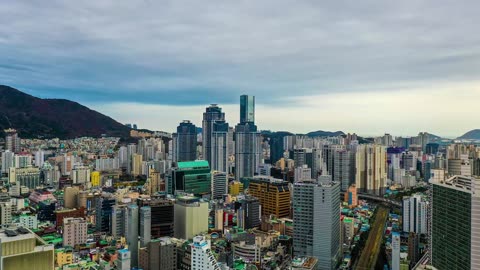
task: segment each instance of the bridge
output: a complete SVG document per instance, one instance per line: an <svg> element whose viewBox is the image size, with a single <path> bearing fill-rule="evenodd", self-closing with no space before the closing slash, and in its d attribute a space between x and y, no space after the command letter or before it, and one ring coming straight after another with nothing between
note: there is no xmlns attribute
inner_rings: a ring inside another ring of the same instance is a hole
<svg viewBox="0 0 480 270"><path fill-rule="evenodd" d="M361 199L374 200L372 201L382 202L399 207L402 207L402 203L398 201L393 200L383 197L371 194L363 193L357 193L358 198ZM342 195L345 196L345 193L347 192L341 192Z"/></svg>

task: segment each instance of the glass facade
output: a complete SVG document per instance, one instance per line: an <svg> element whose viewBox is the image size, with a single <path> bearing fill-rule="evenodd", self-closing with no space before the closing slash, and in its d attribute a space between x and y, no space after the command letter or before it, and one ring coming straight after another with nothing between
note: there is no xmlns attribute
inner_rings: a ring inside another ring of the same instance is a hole
<svg viewBox="0 0 480 270"><path fill-rule="evenodd" d="M471 240L471 194L467 192L444 186L434 184L432 188L433 195L432 208L432 263L437 269L442 270L470 269L471 253L470 254Z"/></svg>
<svg viewBox="0 0 480 270"><path fill-rule="evenodd" d="M180 190L188 193L192 193L198 196L209 194L211 193L211 174L209 164L207 161L195 161L191 162L179 162L178 167L173 173L174 178L173 180L174 188L173 193L178 190Z"/></svg>
<svg viewBox="0 0 480 270"><path fill-rule="evenodd" d="M254 123L255 121L254 117L255 113L255 98L254 96L242 95L240 98L240 123L245 123L249 122Z"/></svg>

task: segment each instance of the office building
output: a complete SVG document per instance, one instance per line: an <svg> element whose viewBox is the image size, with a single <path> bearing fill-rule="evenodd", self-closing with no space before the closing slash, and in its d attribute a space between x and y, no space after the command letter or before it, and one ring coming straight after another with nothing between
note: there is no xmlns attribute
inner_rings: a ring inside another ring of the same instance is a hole
<svg viewBox="0 0 480 270"><path fill-rule="evenodd" d="M240 122L243 123L248 123L246 122L254 123L255 121L255 96L241 95L240 98Z"/></svg>
<svg viewBox="0 0 480 270"><path fill-rule="evenodd" d="M402 216L403 220L403 232L413 232L417 234L427 234L427 214L428 204L425 199L424 200L420 194L416 194L412 196L408 196L403 198Z"/></svg>
<svg viewBox="0 0 480 270"><path fill-rule="evenodd" d="M123 236L125 236L126 229L125 225L126 213L126 209L127 205L123 204L112 205L112 212L110 222L110 234L115 238L119 238Z"/></svg>
<svg viewBox="0 0 480 270"><path fill-rule="evenodd" d="M211 192L213 200L214 199L220 199L224 197L222 196L228 193L228 178L226 172L214 171L210 174L212 175L211 185L212 183L212 188Z"/></svg>
<svg viewBox="0 0 480 270"><path fill-rule="evenodd" d="M340 184L333 182L310 180L311 181L295 182L293 190L293 220L295 221L293 242L294 246L294 251L296 256L315 256L318 260L318 269L335 269L340 255L340 213L339 209L340 201Z"/></svg>
<svg viewBox="0 0 480 270"><path fill-rule="evenodd" d="M228 187L228 193L233 196L236 196L244 192L243 183L242 183L238 181L234 181L230 183Z"/></svg>
<svg viewBox="0 0 480 270"><path fill-rule="evenodd" d="M173 134L173 146L174 150L173 157L173 162L180 162L193 161L197 159L196 153L197 139L197 127L188 120L184 120L177 128L177 132Z"/></svg>
<svg viewBox="0 0 480 270"><path fill-rule="evenodd" d="M227 122L221 121L216 121L213 125L214 129L211 136L211 150L209 155L211 159L209 162L212 170L224 172L229 172L229 147L231 138L229 132L229 126Z"/></svg>
<svg viewBox="0 0 480 270"><path fill-rule="evenodd" d="M95 219L96 231L101 232L108 232L110 229L110 225L112 214L113 207L116 203L115 199L112 195L102 194L102 196L97 197L95 202L96 208L96 212L95 210L96 215Z"/></svg>
<svg viewBox="0 0 480 270"><path fill-rule="evenodd" d="M290 215L290 197L291 195L289 187L288 182L270 177L256 176L250 180L250 183L248 189L248 194L254 197L258 198L262 208L262 215L274 215L278 218L289 217Z"/></svg>
<svg viewBox="0 0 480 270"><path fill-rule="evenodd" d="M117 260L115 261L116 269L121 270L131 270L132 268L132 263L131 252L127 249L121 249L123 250L119 250L118 253Z"/></svg>
<svg viewBox="0 0 480 270"><path fill-rule="evenodd" d="M260 226L261 222L261 208L260 201L255 197L250 196L246 196L236 204L240 205L237 209L237 223L238 227L245 229L251 229Z"/></svg>
<svg viewBox="0 0 480 270"><path fill-rule="evenodd" d="M150 206L144 206L140 208L140 233L140 247L144 247L150 242L151 238L151 222L152 218L151 213L152 213L151 208Z"/></svg>
<svg viewBox="0 0 480 270"><path fill-rule="evenodd" d="M129 252L130 250L131 266L138 266L138 249L139 241L138 243L139 231L139 207L135 204L129 204L126 209L125 224L125 236Z"/></svg>
<svg viewBox="0 0 480 270"><path fill-rule="evenodd" d="M480 211L480 178L460 176L454 176L446 180L439 180L432 178L430 181L431 185L431 233L430 231L431 264L438 269L480 269Z"/></svg>
<svg viewBox="0 0 480 270"><path fill-rule="evenodd" d="M221 270L211 250L210 240L208 240L203 236L197 236L193 238L191 262L191 270Z"/></svg>
<svg viewBox="0 0 480 270"><path fill-rule="evenodd" d="M242 95L240 98L240 123L235 128L235 176L237 180L239 180L244 177L253 177L258 167L262 160L261 136L257 129L254 119L255 105L255 98L252 96Z"/></svg>
<svg viewBox="0 0 480 270"><path fill-rule="evenodd" d="M44 241L29 230L24 228L10 228L6 229L0 229L0 269L5 270L18 270L22 269L37 270L49 270L54 269L54 246L46 244Z"/></svg>
<svg viewBox="0 0 480 270"><path fill-rule="evenodd" d="M171 177L169 185L173 189L168 193L174 194L179 191L188 193L192 193L199 196L207 195L211 193L211 178L210 168L208 162L204 160L195 160L197 161L185 162L178 162L177 167L172 170Z"/></svg>
<svg viewBox="0 0 480 270"><path fill-rule="evenodd" d="M146 206L150 206L151 216L150 226L151 232L151 239L163 237L172 237L174 233L174 201L169 199L159 198L154 197L150 199L138 199L137 202L140 207Z"/></svg>
<svg viewBox="0 0 480 270"><path fill-rule="evenodd" d="M186 195L177 196L174 208L174 222L175 226L174 231L174 237L182 239L192 239L196 235L203 233L208 232L208 219L209 213L208 206L208 202L202 200L198 198Z"/></svg>
<svg viewBox="0 0 480 270"><path fill-rule="evenodd" d="M63 222L63 246L75 247L76 245L85 244L87 240L87 232L88 226L87 222L82 218L65 218Z"/></svg>
<svg viewBox="0 0 480 270"><path fill-rule="evenodd" d="M140 267L145 270L177 270L177 244L178 240L173 238L167 237L161 237L163 238L154 239L148 243L147 247L141 250Z"/></svg>

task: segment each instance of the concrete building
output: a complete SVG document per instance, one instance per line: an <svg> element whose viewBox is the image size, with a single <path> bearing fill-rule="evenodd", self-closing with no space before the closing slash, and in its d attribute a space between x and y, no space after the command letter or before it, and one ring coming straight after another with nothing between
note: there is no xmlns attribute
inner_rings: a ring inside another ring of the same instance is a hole
<svg viewBox="0 0 480 270"><path fill-rule="evenodd" d="M174 211L175 213L174 218L175 222L174 235L175 238L188 239L192 239L196 235L203 233L208 232L208 219L209 213L208 206L208 202L204 201L192 196L186 195L181 195L176 198L176 201L174 207Z"/></svg>
<svg viewBox="0 0 480 270"><path fill-rule="evenodd" d="M340 255L340 213L339 209L340 201L340 183L312 180L308 181L298 182L294 184L293 207L293 220L295 221L293 241L295 256L313 256L318 258L318 269L335 269Z"/></svg>
<svg viewBox="0 0 480 270"><path fill-rule="evenodd" d="M437 181L433 178L429 181L432 185L430 203L431 201L431 233L430 231L431 264L438 269L480 269L480 210L480 178L461 176L454 176L446 180Z"/></svg>
<svg viewBox="0 0 480 270"><path fill-rule="evenodd" d="M0 229L5 226L12 223L12 206L11 202L0 202Z"/></svg>
<svg viewBox="0 0 480 270"><path fill-rule="evenodd" d="M123 250L119 250L118 253L117 260L115 261L116 269L121 270L128 270L132 269L131 264L132 266L131 256L131 252L127 249L121 249Z"/></svg>
<svg viewBox="0 0 480 270"><path fill-rule="evenodd" d="M204 236L197 236L193 238L192 250L191 265L191 270L221 270L211 250L210 240L206 240Z"/></svg>
<svg viewBox="0 0 480 270"><path fill-rule="evenodd" d="M386 165L387 161L386 156L386 150L384 146L376 145L358 145L356 150L355 165L356 170L355 179L356 188L361 192L365 192L377 195L381 195L385 192L387 185L387 176Z"/></svg>
<svg viewBox="0 0 480 270"><path fill-rule="evenodd" d="M408 196L403 198L402 216L403 220L403 232L413 232L417 234L427 234L427 216L428 202L419 194L415 194L414 196Z"/></svg>
<svg viewBox="0 0 480 270"><path fill-rule="evenodd" d="M143 156L141 154L137 154L133 153L131 158L132 162L132 169L131 174L135 176L141 175L142 169Z"/></svg>
<svg viewBox="0 0 480 270"><path fill-rule="evenodd" d="M355 179L354 172L353 167L354 169L354 152L350 150L344 149L338 149L333 152L333 164L334 168L333 173L333 181L341 183L341 190L346 191L351 184L354 184Z"/></svg>
<svg viewBox="0 0 480 270"><path fill-rule="evenodd" d="M260 202L256 197L249 196L245 196L245 198L241 199L239 203L240 207L237 210L237 223L238 227L245 229L251 229L260 226L261 222L262 212Z"/></svg>
<svg viewBox="0 0 480 270"><path fill-rule="evenodd" d="M10 167L8 176L9 178L9 183L14 184L12 183L16 183L22 186L26 186L30 189L34 189L40 186L40 172L39 168L35 167L31 167L21 168Z"/></svg>
<svg viewBox="0 0 480 270"><path fill-rule="evenodd" d="M151 238L151 222L152 218L151 213L152 215L151 207L149 206L144 206L140 208L140 247L144 247L150 242Z"/></svg>
<svg viewBox="0 0 480 270"><path fill-rule="evenodd" d="M178 240L168 237L161 237L163 238L154 239L148 243L147 247L141 250L142 255L140 261L140 267L145 270L177 270L177 244Z"/></svg>
<svg viewBox="0 0 480 270"><path fill-rule="evenodd" d="M90 182L90 168L87 166L75 166L71 173L71 176L74 184L85 184L89 182Z"/></svg>
<svg viewBox="0 0 480 270"><path fill-rule="evenodd" d="M217 106L217 104L211 104L211 106L207 107L205 112L203 113L202 130L202 149L203 159L207 161L209 164L213 164L212 152L216 152L213 149L213 140L214 132L216 132L217 127L221 126L222 128L225 121L225 114L220 107ZM218 168L216 170L224 171Z"/></svg>
<svg viewBox="0 0 480 270"><path fill-rule="evenodd" d="M82 218L65 218L63 222L63 245L73 247L80 244L85 244L87 240L87 233L88 225L87 221Z"/></svg>
<svg viewBox="0 0 480 270"><path fill-rule="evenodd" d="M396 232L393 232L392 235L392 260L391 264L392 270L400 270L400 242L401 244L400 237L400 233Z"/></svg>
<svg viewBox="0 0 480 270"><path fill-rule="evenodd" d="M24 228L11 228L7 229L0 229L0 269L5 270L17 270L21 269L38 270L49 270L54 269L54 246L46 244L44 241L29 230Z"/></svg>
<svg viewBox="0 0 480 270"><path fill-rule="evenodd" d="M14 153L17 153L21 151L20 138L18 135L16 130L14 129L9 128L4 130L5 134L5 149Z"/></svg>
<svg viewBox="0 0 480 270"><path fill-rule="evenodd" d="M173 237L174 231L174 201L169 199L161 198L156 198L154 197L149 199L141 199L137 200L139 207L149 206L151 211L151 238L153 239L163 237Z"/></svg>
<svg viewBox="0 0 480 270"><path fill-rule="evenodd" d="M211 190L212 198L215 199L221 199L224 195L228 193L228 178L226 172L214 171L210 174L212 175L211 186L212 184Z"/></svg>
<svg viewBox="0 0 480 270"><path fill-rule="evenodd" d="M129 204L126 209L125 227L126 231L125 236L129 252L130 250L131 266L134 267L138 266L138 256L139 240L138 242L139 234L139 207L135 204Z"/></svg>

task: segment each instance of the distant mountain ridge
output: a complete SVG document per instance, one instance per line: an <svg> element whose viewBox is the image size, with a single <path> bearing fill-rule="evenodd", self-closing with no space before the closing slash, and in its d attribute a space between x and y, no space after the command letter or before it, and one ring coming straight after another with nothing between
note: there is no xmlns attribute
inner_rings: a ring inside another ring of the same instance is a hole
<svg viewBox="0 0 480 270"><path fill-rule="evenodd" d="M459 139L480 140L480 129L475 129L467 132L463 135L457 138Z"/></svg>
<svg viewBox="0 0 480 270"><path fill-rule="evenodd" d="M42 99L29 95L9 86L0 85L0 134L3 135L3 130L9 128L16 128L21 138L56 138L67 139L85 136L100 137L103 133L108 136L123 137L129 137L130 128L120 123L109 117L88 108L76 102L63 99Z"/></svg>
<svg viewBox="0 0 480 270"><path fill-rule="evenodd" d="M315 131L307 133L306 135L310 137L333 137L345 135L345 133L341 131L337 131L333 132L327 131L317 130L319 131Z"/></svg>

